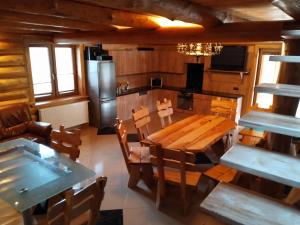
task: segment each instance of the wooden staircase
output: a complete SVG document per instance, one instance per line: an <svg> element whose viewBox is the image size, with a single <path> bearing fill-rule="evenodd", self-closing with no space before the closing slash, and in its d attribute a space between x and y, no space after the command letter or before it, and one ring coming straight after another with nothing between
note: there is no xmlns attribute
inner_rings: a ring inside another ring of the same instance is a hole
<svg viewBox="0 0 300 225"><path fill-rule="evenodd" d="M231 184L219 183L201 204L201 208L215 216L220 218L230 224L262 225L279 224L285 225L300 224L300 210L295 209L281 201L276 200L258 193ZM221 164L234 168L240 171L264 178L300 189L300 160L299 158L281 154L239 144L236 144L221 157ZM244 116L239 120L239 125L256 129L257 128L271 132L296 137L300 137L300 120L292 116L287 116L266 112L251 111ZM260 84L255 87L255 92L266 93L276 95L300 98L300 86L285 84ZM269 60L291 63L300 63L300 56L271 56Z"/></svg>

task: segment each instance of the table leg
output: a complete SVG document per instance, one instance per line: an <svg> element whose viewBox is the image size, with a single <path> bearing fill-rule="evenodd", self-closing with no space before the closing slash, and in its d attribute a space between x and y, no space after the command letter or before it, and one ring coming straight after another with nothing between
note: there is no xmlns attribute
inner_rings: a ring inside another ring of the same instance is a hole
<svg viewBox="0 0 300 225"><path fill-rule="evenodd" d="M209 147L205 152L206 156L210 159L211 162L215 164L215 163L219 163L219 158L213 150L212 147Z"/></svg>
<svg viewBox="0 0 300 225"><path fill-rule="evenodd" d="M33 220L32 215L31 208L26 210L22 213L24 225L33 225Z"/></svg>

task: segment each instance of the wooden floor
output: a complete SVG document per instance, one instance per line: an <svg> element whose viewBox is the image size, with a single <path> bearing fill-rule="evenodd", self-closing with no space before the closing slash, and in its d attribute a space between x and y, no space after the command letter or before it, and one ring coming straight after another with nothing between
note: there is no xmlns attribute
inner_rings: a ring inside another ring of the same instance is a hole
<svg viewBox="0 0 300 225"><path fill-rule="evenodd" d="M224 223L201 211L199 206L204 196L194 194L192 204L190 208L190 213L184 217L182 212L182 208L176 200L178 195L176 189L171 189L171 193L167 195L175 198L170 197L164 206L162 211L158 211L155 206L155 197L140 181L138 190L132 190L127 187L128 176L116 135L96 135L96 129L88 127L82 128L82 139L81 154L79 160L82 164L94 170L99 175L104 175L108 177L108 183L105 190L106 194L101 209L123 209L124 217L124 225L184 225L220 225ZM157 114L151 114L152 122L150 128L152 132L160 129L160 122ZM176 121L189 115L175 113L173 120ZM129 129L129 133L135 131L132 121L125 122Z"/></svg>

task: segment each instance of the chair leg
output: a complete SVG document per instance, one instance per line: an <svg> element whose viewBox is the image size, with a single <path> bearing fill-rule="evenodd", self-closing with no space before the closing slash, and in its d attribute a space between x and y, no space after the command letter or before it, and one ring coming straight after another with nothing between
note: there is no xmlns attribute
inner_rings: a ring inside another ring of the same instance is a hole
<svg viewBox="0 0 300 225"><path fill-rule="evenodd" d="M291 155L296 157L297 155L296 144L292 143L290 145L290 153Z"/></svg>
<svg viewBox="0 0 300 225"><path fill-rule="evenodd" d="M187 188L183 188L181 191L181 196L183 204L183 214L186 215L188 208L188 200L187 193L188 193L186 189Z"/></svg>
<svg viewBox="0 0 300 225"><path fill-rule="evenodd" d="M137 184L141 176L140 171L140 166L136 165L132 165L130 169L129 179L128 183L128 187L131 188L136 187Z"/></svg>
<svg viewBox="0 0 300 225"><path fill-rule="evenodd" d="M153 178L154 174L153 173L153 169L151 164L147 165L143 165L142 168L142 176L143 180L147 186L147 187L151 189L151 186L152 188L154 182Z"/></svg>
<svg viewBox="0 0 300 225"><path fill-rule="evenodd" d="M163 195L160 185L160 184L159 180L157 183L156 198L156 207L157 209L161 209L161 207Z"/></svg>
<svg viewBox="0 0 300 225"><path fill-rule="evenodd" d="M169 125L172 124L172 120L170 115L169 114L168 119Z"/></svg>

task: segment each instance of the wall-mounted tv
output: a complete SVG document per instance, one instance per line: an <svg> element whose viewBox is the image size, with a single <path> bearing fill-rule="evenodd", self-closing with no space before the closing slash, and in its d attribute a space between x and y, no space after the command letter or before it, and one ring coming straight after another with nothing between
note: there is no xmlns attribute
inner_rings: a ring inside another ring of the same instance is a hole
<svg viewBox="0 0 300 225"><path fill-rule="evenodd" d="M220 54L212 56L211 61L211 69L213 70L234 71L244 71L246 70L247 62L247 46L224 46Z"/></svg>

